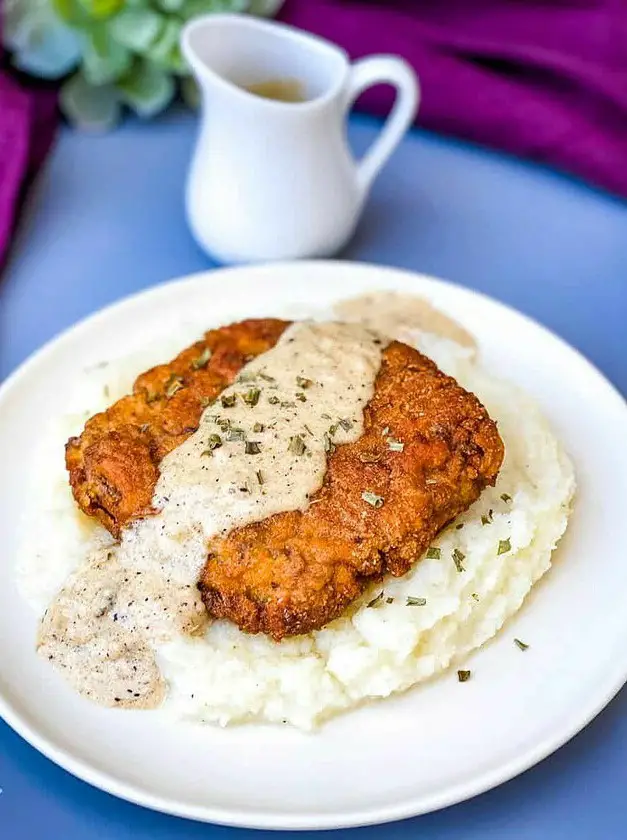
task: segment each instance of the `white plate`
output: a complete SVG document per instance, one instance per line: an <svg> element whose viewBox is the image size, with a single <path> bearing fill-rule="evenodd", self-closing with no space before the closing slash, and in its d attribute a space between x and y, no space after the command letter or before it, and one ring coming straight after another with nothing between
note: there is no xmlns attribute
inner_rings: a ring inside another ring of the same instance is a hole
<svg viewBox="0 0 627 840"><path fill-rule="evenodd" d="M331 828L381 822L411 816L458 802L511 778L558 748L602 709L627 678L627 613L624 607L627 577L624 549L624 506L627 495L627 412L623 400L588 362L550 333L518 313L473 292L418 275L354 264L317 262L243 268L199 275L142 293L94 315L41 350L5 383L0 392L0 443L3 459L0 493L0 527L4 538L0 576L0 712L8 723L41 752L77 776L120 797L163 811L206 821L261 828ZM278 727L249 726L229 729L165 723L156 714L103 710L76 697L34 652L35 617L17 595L14 576L18 518L28 504L26 456L43 423L62 409L69 382L84 366L131 351L167 331L169 324L187 320L208 327L244 317L289 314L381 287L423 294L478 336L484 362L491 370L520 384L539 401L575 461L579 488L576 508L553 568L513 622L471 661L476 678L461 687L451 673L396 698L370 705L334 720L313 736ZM533 644L525 655L512 656L514 635Z"/></svg>

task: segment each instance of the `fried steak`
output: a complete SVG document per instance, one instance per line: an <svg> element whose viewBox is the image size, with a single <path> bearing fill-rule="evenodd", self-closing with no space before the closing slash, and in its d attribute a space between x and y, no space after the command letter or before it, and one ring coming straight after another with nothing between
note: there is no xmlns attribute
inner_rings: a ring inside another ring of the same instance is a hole
<svg viewBox="0 0 627 840"><path fill-rule="evenodd" d="M231 620L248 633L268 633L275 640L320 628L343 613L371 582L385 574L402 576L416 563L438 532L476 500L485 486L494 484L505 452L497 428L477 398L440 371L432 361L409 346L393 340L384 351L372 398L364 410L364 433L357 441L337 447L328 457L324 483L305 510L280 513L210 541L208 557L198 585L210 615ZM270 349L289 325L286 321L263 319L246 321L211 331L168 364L156 367L138 377L132 393L88 421L80 437L70 439L65 452L73 495L82 511L97 518L116 538L130 520L154 513L151 504L162 458L196 430L203 410L235 377L245 362Z"/></svg>

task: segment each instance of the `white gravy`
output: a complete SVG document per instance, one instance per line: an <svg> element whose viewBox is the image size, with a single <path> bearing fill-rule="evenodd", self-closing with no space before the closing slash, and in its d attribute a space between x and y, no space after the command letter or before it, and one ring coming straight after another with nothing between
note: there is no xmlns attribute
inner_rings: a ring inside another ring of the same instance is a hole
<svg viewBox="0 0 627 840"><path fill-rule="evenodd" d="M194 635L203 631L208 619L196 587L211 538L283 511L304 509L324 480L328 443L341 444L357 440L363 431L363 409L371 398L385 340L363 324L303 323L292 325L273 348L244 366L237 379L203 414L197 431L163 459L153 501L157 514L136 522L124 530L120 545L88 558L61 590L42 620L38 642L39 652L59 667L76 690L103 706L154 708L162 702L166 689L155 657L160 644L178 634Z"/></svg>
<svg viewBox="0 0 627 840"><path fill-rule="evenodd" d="M342 301L335 306L335 312L343 321L358 322L382 334L412 344L412 336L417 330L432 333L449 339L476 352L476 342L473 336L457 322L437 309L426 298L394 292L377 292Z"/></svg>

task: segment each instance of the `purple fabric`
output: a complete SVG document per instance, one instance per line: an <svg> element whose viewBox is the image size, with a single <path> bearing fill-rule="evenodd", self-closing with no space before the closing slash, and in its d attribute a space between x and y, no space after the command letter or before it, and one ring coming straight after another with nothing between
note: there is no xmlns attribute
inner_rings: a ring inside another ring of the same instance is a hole
<svg viewBox="0 0 627 840"><path fill-rule="evenodd" d="M417 122L426 128L462 137L569 171L611 191L627 197L627 0L378 0L287 0L281 19L338 43L354 58L377 52L397 53L411 63L421 79L423 96ZM392 93L382 86L368 91L358 105L377 115L389 110Z"/></svg>
<svg viewBox="0 0 627 840"><path fill-rule="evenodd" d="M11 236L19 211L23 196L31 178L44 160L53 138L56 121L56 95L50 91L36 90L18 82L7 70L2 70L0 64L0 267L5 261Z"/></svg>

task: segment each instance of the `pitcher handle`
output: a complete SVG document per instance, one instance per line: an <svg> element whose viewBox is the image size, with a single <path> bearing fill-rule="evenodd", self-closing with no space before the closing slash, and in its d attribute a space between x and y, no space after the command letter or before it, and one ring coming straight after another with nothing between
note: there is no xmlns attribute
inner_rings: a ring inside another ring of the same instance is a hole
<svg viewBox="0 0 627 840"><path fill-rule="evenodd" d="M418 78L410 65L401 58L389 55L374 55L357 61L352 65L347 90L349 108L365 89L376 84L387 83L396 87L396 97L393 107L378 136L364 156L357 164L357 172L358 180L364 193L369 189L374 179L414 120L418 110L420 98L420 88Z"/></svg>

